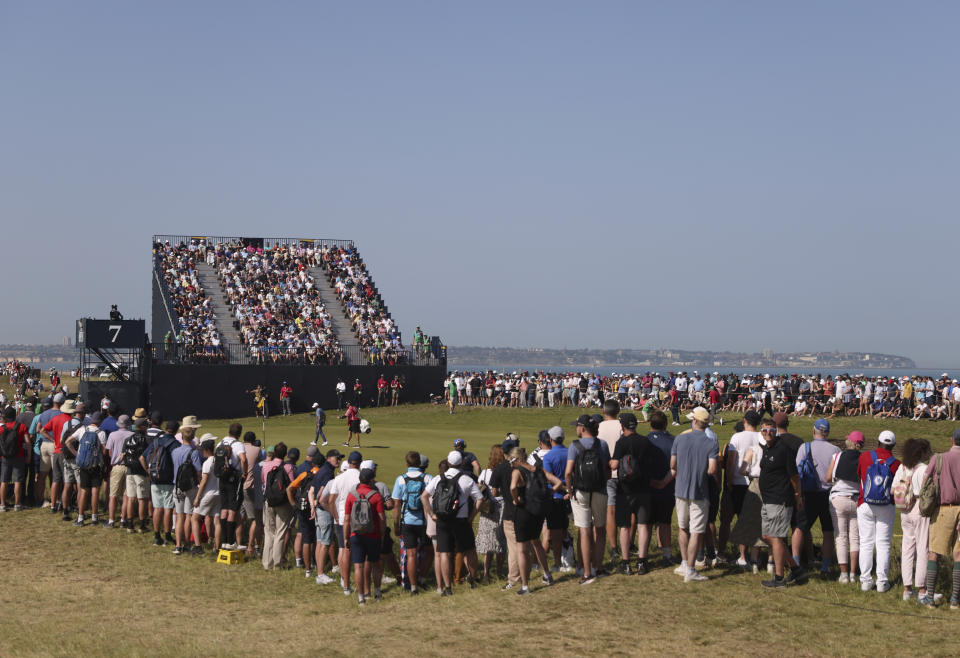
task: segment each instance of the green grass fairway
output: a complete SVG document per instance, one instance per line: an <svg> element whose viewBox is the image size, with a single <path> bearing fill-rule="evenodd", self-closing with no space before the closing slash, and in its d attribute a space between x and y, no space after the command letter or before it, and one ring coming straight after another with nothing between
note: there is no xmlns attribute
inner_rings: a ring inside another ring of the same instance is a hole
<svg viewBox="0 0 960 658"><path fill-rule="evenodd" d="M902 601L899 585L885 595L860 593L858 586L812 580L808 585L775 592L762 590L759 576L720 570L707 570L710 582L685 584L669 570L657 569L643 577L614 575L582 588L570 574L548 589L532 578L533 595L522 598L491 584L474 591L456 586L453 598L439 598L431 590L413 600L396 585L386 587L384 601L358 610L355 597L345 597L336 585L317 586L299 570L264 572L258 561L232 567L216 564L213 558L174 557L168 548L153 548L150 536L96 528L77 529L44 510L0 514L0 552L3 556L0 597L5 612L0 641L0 655L231 655L411 655L516 655L791 654L808 655L868 653L881 643L886 654L956 654L956 643L950 638L960 616L945 609L930 611ZM393 409L361 411L371 421L373 432L363 437L363 455L379 463L379 479L391 484L403 469L403 454L412 448L430 456L432 472L460 436L485 466L490 446L512 430L528 450L534 447L538 430L560 423L573 439L569 423L580 411L569 409L459 409L452 417L440 406L408 405ZM947 447L954 424L850 418L832 420L834 439L860 428L872 446L880 429L893 429L900 443L912 436L928 438L939 451ZM305 450L314 435L312 413L266 420L266 444L282 441ZM334 411L328 411L327 435L331 446L342 449L347 430ZM203 431L222 436L230 421L205 419L199 412ZM791 430L804 438L811 436L812 419L794 420ZM730 437L736 418L728 413L723 426L714 426L723 443ZM899 536L894 539L893 578L899 577ZM239 422L262 435L261 421L246 417Z"/></svg>

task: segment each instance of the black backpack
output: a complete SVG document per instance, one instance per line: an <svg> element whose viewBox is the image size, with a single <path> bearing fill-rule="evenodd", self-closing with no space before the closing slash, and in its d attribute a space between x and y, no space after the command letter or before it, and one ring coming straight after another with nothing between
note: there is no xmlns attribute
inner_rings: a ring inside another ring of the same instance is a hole
<svg viewBox="0 0 960 658"><path fill-rule="evenodd" d="M591 448L585 448L581 441L576 439L573 443L578 449L573 472L573 487L576 491L591 492L602 492L605 486L604 477L604 471L598 446L600 439L594 438Z"/></svg>
<svg viewBox="0 0 960 658"><path fill-rule="evenodd" d="M297 489L296 498L296 510L303 513L309 512L309 497L308 492L314 477L318 469L312 469L303 480Z"/></svg>
<svg viewBox="0 0 960 658"><path fill-rule="evenodd" d="M14 423L13 428L9 428L4 425L0 438L0 456L7 458L15 458L18 456L20 449L19 428L21 427L21 423Z"/></svg>
<svg viewBox="0 0 960 658"><path fill-rule="evenodd" d="M138 431L125 439L123 447L123 461L128 470L132 474L143 474L143 469L139 460L147 444L147 438L145 433Z"/></svg>
<svg viewBox="0 0 960 658"><path fill-rule="evenodd" d="M153 449L148 464L148 473L153 484L174 484L174 472L171 452L171 448L160 445L160 438L155 440Z"/></svg>
<svg viewBox="0 0 960 658"><path fill-rule="evenodd" d="M231 445L222 440L216 447L214 451L214 458L213 473L218 479L229 481L232 477L235 470L230 463L232 452Z"/></svg>
<svg viewBox="0 0 960 658"><path fill-rule="evenodd" d="M268 475L266 481L265 497L267 504L271 507L279 507L289 502L286 491L291 482L283 463L272 470Z"/></svg>
<svg viewBox="0 0 960 658"><path fill-rule="evenodd" d="M446 521L452 521L457 518L458 513L460 509L460 499L462 491L459 485L460 474L458 473L455 477L449 478L444 475L439 476L439 480L433 496L432 506L439 519Z"/></svg>
<svg viewBox="0 0 960 658"><path fill-rule="evenodd" d="M191 460L193 449L177 472L176 481L176 488L185 493L190 491L198 486L199 482L197 476L197 472Z"/></svg>
<svg viewBox="0 0 960 658"><path fill-rule="evenodd" d="M539 517L547 515L551 501L553 493L542 468L538 465L534 471L525 473L526 485L524 495L524 500L523 509L531 515Z"/></svg>

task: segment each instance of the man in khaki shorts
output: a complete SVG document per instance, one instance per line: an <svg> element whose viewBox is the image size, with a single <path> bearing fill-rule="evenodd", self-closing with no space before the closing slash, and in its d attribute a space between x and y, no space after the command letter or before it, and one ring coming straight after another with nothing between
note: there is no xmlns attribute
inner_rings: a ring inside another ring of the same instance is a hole
<svg viewBox="0 0 960 658"><path fill-rule="evenodd" d="M106 446L109 462L111 466L109 478L108 503L108 517L104 527L111 528L118 527L115 521L116 510L118 502L121 503L121 514L120 527L126 527L124 512L123 501L125 494L127 469L123 457L123 447L127 438L132 436L130 415L121 415L117 420L118 429L111 432L107 440Z"/></svg>
<svg viewBox="0 0 960 658"><path fill-rule="evenodd" d="M718 467L718 445L716 439L709 438L705 433L710 421L710 411L699 405L688 416L691 420L692 429L680 434L673 443L670 464L671 473L675 479L676 509L679 529L678 540L682 561L674 572L683 576L685 582L706 581L707 577L696 572L694 564L708 526L709 494L707 478L715 474Z"/></svg>
<svg viewBox="0 0 960 658"><path fill-rule="evenodd" d="M610 455L606 443L597 438L598 424L591 416L583 414L573 423L576 427L578 439L572 443L568 451L565 472L566 489L574 493L570 499L575 524L579 532L583 574L579 581L581 585L591 584L601 572L606 537L605 533L607 500L606 486L610 475L609 467Z"/></svg>
<svg viewBox="0 0 960 658"><path fill-rule="evenodd" d="M56 397L43 399L41 413L36 421L37 430L37 439L40 443L40 462L35 483L35 500L38 505L43 504L46 488L46 483L49 476L52 485L52 467L55 451L55 443L44 436L39 430L45 426L51 419L60 414L61 403L56 401ZM51 507L55 504L52 500Z"/></svg>
<svg viewBox="0 0 960 658"><path fill-rule="evenodd" d="M960 523L960 488L956 483L960 482L960 427L953 432L953 446L946 452L934 456L927 465L924 481L934 476L938 479L940 487L940 506L930 519L929 546L926 580L926 594L918 599L918 603L932 608L935 604L934 594L938 571L938 561L941 556L953 555L952 584L950 602L950 610L960 609L960 548L957 544L958 530Z"/></svg>

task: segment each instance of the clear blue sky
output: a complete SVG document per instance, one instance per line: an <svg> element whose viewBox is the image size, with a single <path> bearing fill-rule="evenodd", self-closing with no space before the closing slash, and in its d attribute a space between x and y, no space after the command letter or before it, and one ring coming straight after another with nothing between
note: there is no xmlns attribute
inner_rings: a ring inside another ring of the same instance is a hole
<svg viewBox="0 0 960 658"><path fill-rule="evenodd" d="M408 339L416 323L454 345L700 348L722 350L865 350L905 354L929 365L956 365L960 133L957 129L960 4L949 2L550 2L451 2L7 2L0 4L0 304L4 310L0 342L52 342L71 332L75 317L104 314L113 301L129 316L149 316L149 238L154 232L354 238Z"/></svg>

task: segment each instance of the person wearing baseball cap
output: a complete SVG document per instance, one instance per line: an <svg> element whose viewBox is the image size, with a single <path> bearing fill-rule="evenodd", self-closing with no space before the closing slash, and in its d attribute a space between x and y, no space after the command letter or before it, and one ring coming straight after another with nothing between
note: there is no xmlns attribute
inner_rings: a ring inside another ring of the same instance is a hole
<svg viewBox="0 0 960 658"><path fill-rule="evenodd" d="M640 575L648 574L647 551L650 542L652 509L652 503L649 471L647 464L651 457L651 445L647 436L635 433L639 422L633 413L626 412L618 415L622 434L617 442L610 463L611 469L618 469L618 493L615 508L615 524L619 531L619 542L622 574L628 575L632 573L629 561L629 552L633 527L637 528L638 559L635 572Z"/></svg>
<svg viewBox="0 0 960 658"><path fill-rule="evenodd" d="M466 444L463 438L456 438L453 445L456 451L460 453L462 458L460 468L464 472L471 476L476 481L481 469L477 458L475 454L466 450Z"/></svg>
<svg viewBox="0 0 960 658"><path fill-rule="evenodd" d="M876 551L876 590L883 594L891 588L889 580L890 549L896 512L891 491L892 480L901 464L892 454L892 449L897 442L893 431L885 430L879 434L877 449L860 454L858 462L858 479L861 484L857 512L860 546L859 561L861 590L867 592L874 588L874 555Z"/></svg>
<svg viewBox="0 0 960 658"><path fill-rule="evenodd" d="M453 570L453 551L463 552L469 574L467 580L472 590L477 587L478 560L472 522L478 511L483 496L474 479L463 471L463 455L456 449L447 454L447 462L451 465L443 474L430 480L420 498L426 515L436 521L436 551L439 560L441 573L441 595L446 596L452 595ZM452 479L460 489L453 511L434 509L433 504L451 493Z"/></svg>
<svg viewBox="0 0 960 658"><path fill-rule="evenodd" d="M326 421L326 415L324 409L320 406L318 402L314 402L312 406L315 413L315 417L316 431L315 438L311 445L317 445L317 441L322 438L321 446L326 446L328 442L323 431Z"/></svg>
<svg viewBox="0 0 960 658"><path fill-rule="evenodd" d="M823 537L823 551L821 567L821 578L829 572L834 546L834 529L830 511L829 494L831 487L826 481L834 456L841 451L827 440L830 430L830 422L822 417L814 422L812 441L803 444L796 457L796 465L801 478L803 501L803 521L794 529L792 537L792 555L799 565L807 561L800 559L812 555L812 540L811 531L813 524L819 520Z"/></svg>
<svg viewBox="0 0 960 658"><path fill-rule="evenodd" d="M338 561L341 578L341 585L345 595L350 595L353 591L350 586L351 575L350 571L351 559L349 538L344 535L345 506L347 495L356 488L359 482L360 466L363 461L363 456L359 451L353 450L347 457L346 469L327 484L326 493L322 499L321 505L334 516L334 529L339 548Z"/></svg>
<svg viewBox="0 0 960 658"><path fill-rule="evenodd" d="M592 584L601 573L606 537L605 531L606 519L607 493L606 483L610 476L609 464L610 458L606 443L597 438L598 423L589 415L583 413L573 424L576 428L578 438L568 449L564 477L567 492L571 495L570 501L575 525L579 529L583 567L583 573L579 581L581 585Z"/></svg>
<svg viewBox="0 0 960 658"><path fill-rule="evenodd" d="M856 583L855 571L859 560L859 534L857 524L857 500L860 494L860 481L857 473L860 455L865 439L862 432L854 429L845 438L845 449L834 455L828 470L826 482L831 485L829 500L835 535L835 551L840 573L838 583Z"/></svg>

